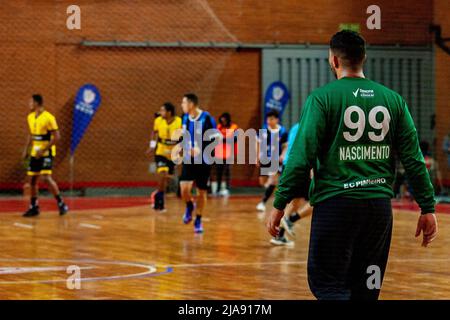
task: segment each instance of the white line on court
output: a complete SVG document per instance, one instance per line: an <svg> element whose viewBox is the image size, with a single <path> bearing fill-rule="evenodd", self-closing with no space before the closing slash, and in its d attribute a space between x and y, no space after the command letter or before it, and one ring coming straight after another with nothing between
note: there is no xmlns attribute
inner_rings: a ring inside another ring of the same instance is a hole
<svg viewBox="0 0 450 320"><path fill-rule="evenodd" d="M33 229L35 227L32 225L26 224L15 222L17 223L12 224L15 226L21 228L29 229Z"/></svg>
<svg viewBox="0 0 450 320"><path fill-rule="evenodd" d="M97 225L85 223L80 223L79 226L81 227L93 229L101 229L101 227Z"/></svg>
<svg viewBox="0 0 450 320"><path fill-rule="evenodd" d="M103 219L103 216L101 215L93 215L92 217L96 219L100 219L99 220Z"/></svg>
<svg viewBox="0 0 450 320"><path fill-rule="evenodd" d="M187 264L175 264L170 266L174 268L191 268L214 267L228 267L251 266L259 266L282 265L306 265L308 261L304 261L298 260L300 261L284 261L262 262L249 262L225 263L221 263ZM450 258L421 259L415 258L407 258L403 259L402 258L398 259L389 259L389 263L419 262L449 262Z"/></svg>

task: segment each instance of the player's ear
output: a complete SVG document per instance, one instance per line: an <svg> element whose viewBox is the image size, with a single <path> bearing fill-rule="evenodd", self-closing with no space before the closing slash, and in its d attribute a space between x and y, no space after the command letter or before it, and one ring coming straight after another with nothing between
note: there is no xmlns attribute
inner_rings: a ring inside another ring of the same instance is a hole
<svg viewBox="0 0 450 320"><path fill-rule="evenodd" d="M337 69L340 67L340 62L338 56L334 55L333 54L332 60L334 68Z"/></svg>

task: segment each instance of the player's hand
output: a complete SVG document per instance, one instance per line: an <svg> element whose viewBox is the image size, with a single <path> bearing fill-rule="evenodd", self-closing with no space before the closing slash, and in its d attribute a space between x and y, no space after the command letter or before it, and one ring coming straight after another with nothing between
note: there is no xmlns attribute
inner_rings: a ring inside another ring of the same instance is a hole
<svg viewBox="0 0 450 320"><path fill-rule="evenodd" d="M145 153L146 155L151 156L154 152L155 149L153 148L148 148Z"/></svg>
<svg viewBox="0 0 450 320"><path fill-rule="evenodd" d="M40 158L44 155L45 151L46 150L40 149L36 151L36 155L35 156L36 158Z"/></svg>
<svg viewBox="0 0 450 320"><path fill-rule="evenodd" d="M280 228L279 229L281 219L284 215L284 211L273 208L271 212L268 219L267 224L267 228L269 233L274 237L275 237L279 234Z"/></svg>
<svg viewBox="0 0 450 320"><path fill-rule="evenodd" d="M436 238L438 231L437 219L434 213L427 213L429 214L424 214L419 217L415 236L416 237L420 236L421 233L423 233L423 237L422 246L426 247Z"/></svg>
<svg viewBox="0 0 450 320"><path fill-rule="evenodd" d="M201 152L200 148L196 147L194 147L190 150L191 153L191 157L196 157L200 155L201 153Z"/></svg>

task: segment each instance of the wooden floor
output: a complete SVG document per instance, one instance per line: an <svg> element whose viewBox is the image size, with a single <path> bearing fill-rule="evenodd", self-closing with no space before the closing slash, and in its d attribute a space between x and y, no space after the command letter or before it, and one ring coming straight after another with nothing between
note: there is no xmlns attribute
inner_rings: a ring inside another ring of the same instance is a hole
<svg viewBox="0 0 450 320"><path fill-rule="evenodd" d="M206 231L204 235L194 235L192 225L186 226L182 224L181 218L183 207L179 199L171 198L166 213L156 214L146 206L130 208L85 210L74 212L61 219L56 212L45 212L37 219L24 219L17 213L0 214L1 249L0 254L0 299L313 299L306 281L306 265L310 219L300 221L297 227L297 237L294 248L274 247L269 244L269 238L264 225L264 215L258 215L254 209L258 199L250 197L238 197L228 199L211 199L208 205L209 211L204 223ZM438 239L427 249L420 247L420 241L414 238L417 213L403 211L395 212L393 241L388 268L381 296L382 299L450 299L450 214L438 214L440 231ZM79 266L82 278L81 289L68 289L66 268L71 265Z"/></svg>

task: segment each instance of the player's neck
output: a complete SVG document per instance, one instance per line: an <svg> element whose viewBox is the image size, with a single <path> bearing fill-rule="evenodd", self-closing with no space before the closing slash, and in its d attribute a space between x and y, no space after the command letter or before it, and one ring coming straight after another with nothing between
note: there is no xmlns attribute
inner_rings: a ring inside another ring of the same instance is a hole
<svg viewBox="0 0 450 320"><path fill-rule="evenodd" d="M195 119L200 114L201 110L198 108L193 109L191 112L189 112L190 117Z"/></svg>
<svg viewBox="0 0 450 320"><path fill-rule="evenodd" d="M44 112L44 107L39 107L35 109L35 115L38 116L42 113Z"/></svg>
<svg viewBox="0 0 450 320"><path fill-rule="evenodd" d="M337 77L339 79L341 79L345 77L350 78L365 78L365 76L363 70L347 70L345 69L338 72Z"/></svg>
<svg viewBox="0 0 450 320"><path fill-rule="evenodd" d="M172 116L167 118L166 117L166 122L169 124L173 122L175 118L176 117Z"/></svg>

